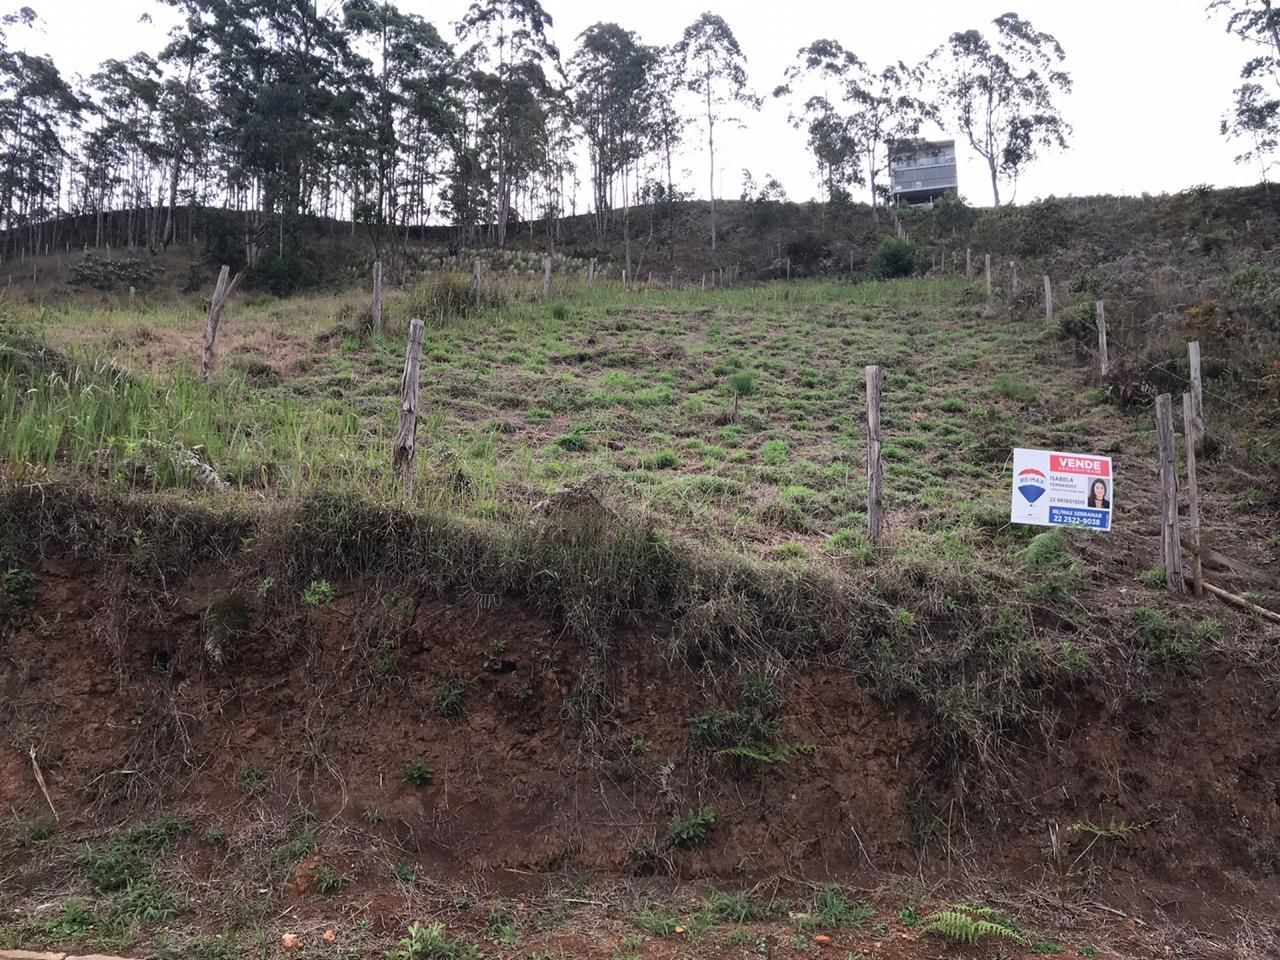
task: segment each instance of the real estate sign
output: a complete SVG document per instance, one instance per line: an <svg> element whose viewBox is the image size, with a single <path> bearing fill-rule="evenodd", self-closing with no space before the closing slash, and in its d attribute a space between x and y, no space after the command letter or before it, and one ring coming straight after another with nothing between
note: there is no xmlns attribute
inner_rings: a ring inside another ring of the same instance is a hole
<svg viewBox="0 0 1280 960"><path fill-rule="evenodd" d="M1014 450L1011 522L1044 526L1079 526L1101 531L1110 531L1113 503L1113 474L1111 457L1018 448Z"/></svg>

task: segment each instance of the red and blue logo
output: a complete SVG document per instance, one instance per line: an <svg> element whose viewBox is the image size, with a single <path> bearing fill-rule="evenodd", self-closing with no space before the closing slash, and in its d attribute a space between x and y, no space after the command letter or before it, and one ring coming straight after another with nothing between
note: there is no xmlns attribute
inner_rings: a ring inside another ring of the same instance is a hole
<svg viewBox="0 0 1280 960"><path fill-rule="evenodd" d="M1040 469L1028 468L1019 472L1015 479L1016 489L1029 504L1033 504L1045 494L1047 485L1045 474Z"/></svg>

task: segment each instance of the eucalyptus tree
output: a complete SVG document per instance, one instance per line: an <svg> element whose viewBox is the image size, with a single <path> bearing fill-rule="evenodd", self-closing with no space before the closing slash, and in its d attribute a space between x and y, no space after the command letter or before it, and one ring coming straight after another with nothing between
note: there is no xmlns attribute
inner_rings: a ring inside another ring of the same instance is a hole
<svg viewBox="0 0 1280 960"><path fill-rule="evenodd" d="M1219 132L1228 139L1245 141L1246 146L1236 158L1237 163L1257 162L1264 181L1270 166L1269 158L1280 146L1280 11L1268 0L1210 0L1207 7L1209 14L1223 18L1227 31L1243 40L1254 49L1254 55L1247 60L1240 71L1241 85L1234 90L1234 101L1221 122Z"/></svg>
<svg viewBox="0 0 1280 960"><path fill-rule="evenodd" d="M1000 183L1014 181L1044 148L1065 148L1071 129L1061 114L1056 98L1071 92L1071 76L1062 68L1066 58L1062 46L1051 34L1035 30L1030 22L1011 12L994 19L994 34L990 37L975 29L955 33L931 55L929 66L936 80L940 100L949 118L988 165L995 207L1001 204Z"/></svg>
<svg viewBox="0 0 1280 960"><path fill-rule="evenodd" d="M531 177L547 154L549 107L559 94L549 72L560 72L559 52L546 35L553 21L537 0L475 0L457 26L458 38L471 44L464 53L469 70L470 85L475 94L472 105L475 112L472 144L492 178L496 242L504 245L517 185Z"/></svg>
<svg viewBox="0 0 1280 960"><path fill-rule="evenodd" d="M715 182L715 131L717 123L738 122L732 111L737 107L759 106L761 100L749 91L746 70L746 59L732 30L722 17L708 12L704 13L688 26L674 49L679 56L685 88L703 100L709 159L709 191L711 215L711 250L717 247L717 232Z"/></svg>
<svg viewBox="0 0 1280 960"><path fill-rule="evenodd" d="M31 7L25 7L0 19L0 205L13 250L19 249L18 227L46 219L57 213L66 149L65 137L68 129L78 123L84 106L50 58L15 48L9 35L9 27L30 28L38 21Z"/></svg>
<svg viewBox="0 0 1280 960"><path fill-rule="evenodd" d="M597 236L602 240L611 222L611 214L616 204L616 189L621 178L622 206L629 206L627 174L651 146L654 127L651 116L654 102L652 79L660 51L640 43L635 34L613 23L596 23L578 36L579 47L568 63L573 89L573 116L585 139L591 170L591 187Z"/></svg>

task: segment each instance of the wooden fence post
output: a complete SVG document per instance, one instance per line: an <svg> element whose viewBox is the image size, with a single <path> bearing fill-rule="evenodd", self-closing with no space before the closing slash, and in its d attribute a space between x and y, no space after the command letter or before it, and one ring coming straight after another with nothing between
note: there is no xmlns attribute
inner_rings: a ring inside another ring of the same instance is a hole
<svg viewBox="0 0 1280 960"><path fill-rule="evenodd" d="M1012 297L1016 298L1018 296L1020 287L1019 282L1017 265L1016 261L1010 261L1011 277L1011 289Z"/></svg>
<svg viewBox="0 0 1280 960"><path fill-rule="evenodd" d="M1163 562L1167 589L1176 594L1185 593L1179 536L1178 495L1178 484L1175 456L1175 441L1170 394L1158 395L1156 402L1156 420L1161 491L1161 538Z"/></svg>
<svg viewBox="0 0 1280 960"><path fill-rule="evenodd" d="M222 265L210 305L203 345L202 364L202 380L209 381L215 365L215 344L222 314L227 300L241 281L243 274L237 273L234 279L230 278L230 266Z"/></svg>
<svg viewBox="0 0 1280 960"><path fill-rule="evenodd" d="M1182 394L1184 434L1186 449L1187 481L1189 505L1189 520L1191 531L1192 555L1191 577L1194 595L1198 597L1203 595L1199 492L1198 488L1196 450L1192 435L1195 420L1193 396L1189 393Z"/></svg>
<svg viewBox="0 0 1280 960"><path fill-rule="evenodd" d="M1190 373L1193 416L1188 437L1198 452L1202 451L1206 429L1203 404L1203 391L1201 369L1201 353L1199 340L1188 342L1188 354Z"/></svg>
<svg viewBox="0 0 1280 960"><path fill-rule="evenodd" d="M791 278L791 257L788 256L786 260L786 278L789 282Z"/></svg>
<svg viewBox="0 0 1280 960"><path fill-rule="evenodd" d="M971 248L966 247L966 279L972 279Z"/></svg>
<svg viewBox="0 0 1280 960"><path fill-rule="evenodd" d="M373 292L372 315L372 329L380 333L383 331L382 312L382 286L383 274L381 260L376 260L373 265Z"/></svg>
<svg viewBox="0 0 1280 960"><path fill-rule="evenodd" d="M992 272L991 255L988 253L984 255L985 283L986 285L986 295L989 303L992 298Z"/></svg>
<svg viewBox="0 0 1280 960"><path fill-rule="evenodd" d="M622 272L622 285L624 292L627 288L627 284L628 276L627 270L624 268Z"/></svg>
<svg viewBox="0 0 1280 960"><path fill-rule="evenodd" d="M877 365L868 365L865 369L868 427L867 464L868 489L867 506L868 538L873 547L881 543L883 519L883 503L882 492L883 470L881 455L881 396L884 380L883 368Z"/></svg>
<svg viewBox="0 0 1280 960"><path fill-rule="evenodd" d="M1100 374L1105 378L1109 371L1109 357L1106 325L1105 306L1104 301L1097 301L1095 306L1098 342L1098 351Z"/></svg>
<svg viewBox="0 0 1280 960"><path fill-rule="evenodd" d="M396 474L404 477L408 494L412 496L414 484L414 463L416 452L417 415L419 398L419 372L424 326L422 319L413 319L410 323L400 394L399 423L393 446L393 469Z"/></svg>
<svg viewBox="0 0 1280 960"><path fill-rule="evenodd" d="M478 306L480 302L482 293L482 265L480 260L476 259L473 266L474 278L473 282L475 302Z"/></svg>
<svg viewBox="0 0 1280 960"><path fill-rule="evenodd" d="M587 287L589 291L594 289L597 258L591 258L589 265Z"/></svg>
<svg viewBox="0 0 1280 960"><path fill-rule="evenodd" d="M1045 310L1046 320L1052 320L1054 310L1053 305L1053 300L1052 283L1049 276L1045 275L1043 279L1044 285Z"/></svg>
<svg viewBox="0 0 1280 960"><path fill-rule="evenodd" d="M550 257L543 257L543 299L549 297L551 290L551 280L552 262Z"/></svg>

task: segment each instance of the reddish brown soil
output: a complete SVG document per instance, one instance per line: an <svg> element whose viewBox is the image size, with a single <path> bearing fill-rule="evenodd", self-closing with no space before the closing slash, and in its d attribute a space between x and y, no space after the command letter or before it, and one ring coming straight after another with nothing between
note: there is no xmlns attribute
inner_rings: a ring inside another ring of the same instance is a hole
<svg viewBox="0 0 1280 960"><path fill-rule="evenodd" d="M821 663L791 663L786 673L786 739L819 747L789 764L747 771L690 744L688 717L708 709L712 672L669 656L663 629L633 629L615 639L608 715L586 727L566 717L566 703L584 663L581 651L554 626L512 605L407 598L396 609L394 585L336 584L336 603L315 610L261 599L247 581L251 629L216 667L203 651L201 613L229 588L225 574L209 570L154 597L129 595L122 583L52 560L43 567L36 617L0 646L0 714L11 742L0 751L0 807L19 817L37 817L45 807L23 744L33 742L65 837L92 837L166 809L182 811L204 832L215 827L227 835L225 850L187 841L183 864L195 878L214 885L243 870L249 884L266 882L270 849L287 839L290 819L304 805L319 816L318 847L293 873L285 897L303 901L321 864L351 877L354 894L374 914L391 865L404 860L441 889L476 884L514 896L541 889L547 876L623 877L668 892L687 881L743 888L768 877L875 885L895 876L1032 891L1043 901L1098 903L1156 920L1228 932L1240 911L1268 913L1280 896L1280 754L1277 693L1254 675L1208 667L1203 675L1152 678L1151 705L1105 706L1085 688L1064 701L1053 738L1023 744L1006 799L962 805L926 719L907 704L884 706L861 691L851 676ZM691 850L669 850L664 843L672 817L707 804L717 812L708 843ZM461 714L442 718L432 706L435 688L450 676L467 678ZM19 850L8 858L26 894L57 873L30 869ZM435 780L421 789L404 782L402 766L413 759L431 765ZM1084 822L1135 827L1128 837L1103 839L1078 828ZM405 919L399 897L379 921L393 928ZM379 678L376 658L392 648L395 663ZM879 956L915 956L890 939ZM261 771L260 788L245 771Z"/></svg>

